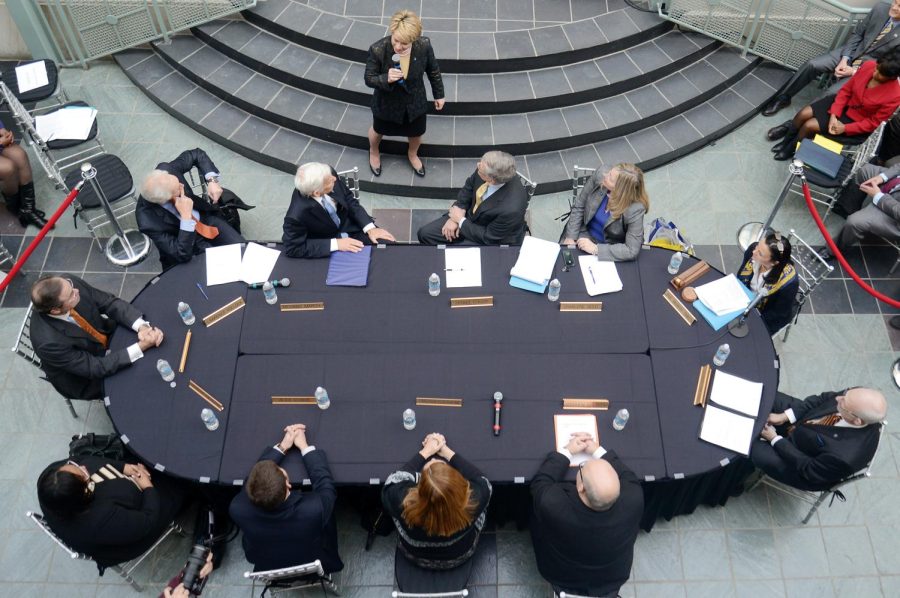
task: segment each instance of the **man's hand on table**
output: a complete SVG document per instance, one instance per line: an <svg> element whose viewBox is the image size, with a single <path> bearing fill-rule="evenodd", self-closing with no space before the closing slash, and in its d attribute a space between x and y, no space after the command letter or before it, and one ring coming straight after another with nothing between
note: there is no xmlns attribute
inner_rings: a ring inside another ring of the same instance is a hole
<svg viewBox="0 0 900 598"><path fill-rule="evenodd" d="M771 424L767 423L761 431L760 436L765 440L769 442L777 435L775 428Z"/></svg>
<svg viewBox="0 0 900 598"><path fill-rule="evenodd" d="M138 336L138 344L142 352L154 347L158 347L162 342L164 337L163 333L160 329L146 325L140 328L137 334Z"/></svg>

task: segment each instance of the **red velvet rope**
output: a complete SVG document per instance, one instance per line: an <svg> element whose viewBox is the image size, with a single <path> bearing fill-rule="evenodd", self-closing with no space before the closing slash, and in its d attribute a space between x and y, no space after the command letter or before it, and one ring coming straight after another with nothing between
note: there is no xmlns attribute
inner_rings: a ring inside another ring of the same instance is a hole
<svg viewBox="0 0 900 598"><path fill-rule="evenodd" d="M74 200L82 187L83 181L80 181L69 193L48 221L46 225L42 228L16 262L10 271L0 283L0 293L6 288L17 274L31 255L47 234Z"/></svg>
<svg viewBox="0 0 900 598"><path fill-rule="evenodd" d="M841 265L850 275L855 282L868 293L877 299L896 308L900 308L900 301L892 298L874 289L861 278L850 266L832 239L825 226L814 205L806 178L801 176L802 188L807 207L827 244L831 252L837 259Z"/></svg>

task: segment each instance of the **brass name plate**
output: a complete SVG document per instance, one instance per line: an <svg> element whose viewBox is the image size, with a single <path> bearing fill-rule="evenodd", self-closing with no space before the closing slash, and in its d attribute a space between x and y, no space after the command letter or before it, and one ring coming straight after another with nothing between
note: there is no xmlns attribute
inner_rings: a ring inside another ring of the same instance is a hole
<svg viewBox="0 0 900 598"><path fill-rule="evenodd" d="M224 410L224 406L208 392L197 384L194 380L190 380L188 385L190 389L198 395L211 406L215 409L220 412Z"/></svg>
<svg viewBox="0 0 900 598"><path fill-rule="evenodd" d="M701 366L699 374L693 402L693 406L698 406L705 407L710 385L712 370L711 366L709 364Z"/></svg>
<svg viewBox="0 0 900 598"><path fill-rule="evenodd" d="M245 303L242 297L239 297L201 319L207 327L211 326L244 307Z"/></svg>
<svg viewBox="0 0 900 598"><path fill-rule="evenodd" d="M452 407L462 407L463 400L459 398L446 398L424 397L416 397L416 406L429 406Z"/></svg>
<svg viewBox="0 0 900 598"><path fill-rule="evenodd" d="M314 396L272 396L271 399L273 405L315 405L316 401Z"/></svg>
<svg viewBox="0 0 900 598"><path fill-rule="evenodd" d="M567 398L563 398L563 410L609 410L609 401L606 399L589 399Z"/></svg>
<svg viewBox="0 0 900 598"><path fill-rule="evenodd" d="M493 307L493 296L482 296L480 297L471 297L451 298L450 303L451 308L485 307Z"/></svg>
<svg viewBox="0 0 900 598"><path fill-rule="evenodd" d="M709 271L711 267L703 259L675 277L670 281L672 286L679 290L691 284Z"/></svg>
<svg viewBox="0 0 900 598"><path fill-rule="evenodd" d="M696 322L696 318L676 296L672 293L671 289L667 289L664 294L663 297L676 312L689 326Z"/></svg>
<svg viewBox="0 0 900 598"><path fill-rule="evenodd" d="M284 303L280 304L280 310L283 312L308 311L320 311L325 309L325 305L324 302L306 302L302 303Z"/></svg>
<svg viewBox="0 0 900 598"><path fill-rule="evenodd" d="M559 306L559 310L563 312L576 312L581 311L598 312L602 311L602 302L598 301L593 302L560 302Z"/></svg>

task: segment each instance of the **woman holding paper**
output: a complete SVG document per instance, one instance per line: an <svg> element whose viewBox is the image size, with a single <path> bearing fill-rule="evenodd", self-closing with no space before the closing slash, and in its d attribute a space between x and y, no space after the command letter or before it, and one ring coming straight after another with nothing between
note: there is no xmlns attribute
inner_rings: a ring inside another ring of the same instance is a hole
<svg viewBox="0 0 900 598"><path fill-rule="evenodd" d="M600 260L629 261L636 259L643 242L643 218L649 208L649 200L644 186L643 171L633 164L619 163L604 174L598 169L589 179L576 199L563 232L561 243L565 245L575 244L584 252L596 255Z"/></svg>
<svg viewBox="0 0 900 598"><path fill-rule="evenodd" d="M46 223L45 214L36 208L35 192L31 167L26 152L16 143L12 132L6 129L4 124L0 121L0 188L8 211L17 217L22 226L26 227L30 224L42 229Z"/></svg>
<svg viewBox="0 0 900 598"><path fill-rule="evenodd" d="M780 233L775 232L766 236L764 240L750 245L744 254L742 265L736 277L754 293L762 292L764 296L757 305L763 320L770 334L774 334L789 323L793 315L794 305L799 283L791 258L791 245Z"/></svg>

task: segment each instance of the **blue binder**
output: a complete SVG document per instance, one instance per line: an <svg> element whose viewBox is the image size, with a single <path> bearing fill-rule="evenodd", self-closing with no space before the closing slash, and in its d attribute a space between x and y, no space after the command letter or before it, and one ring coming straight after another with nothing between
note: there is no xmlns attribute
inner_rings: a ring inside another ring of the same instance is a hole
<svg viewBox="0 0 900 598"><path fill-rule="evenodd" d="M368 273L371 254L371 246L367 245L361 251L356 253L340 251L333 252L330 257L329 267L326 280L326 286L346 286L365 287L367 283Z"/></svg>

